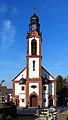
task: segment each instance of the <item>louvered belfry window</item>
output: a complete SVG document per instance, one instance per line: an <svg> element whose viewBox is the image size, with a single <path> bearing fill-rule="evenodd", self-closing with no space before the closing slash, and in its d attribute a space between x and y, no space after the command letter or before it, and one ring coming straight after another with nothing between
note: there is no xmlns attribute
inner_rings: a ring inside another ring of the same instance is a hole
<svg viewBox="0 0 68 120"><path fill-rule="evenodd" d="M31 44L32 48L32 55L36 56L34 55L36 55L37 47L36 48L37 44L36 46L36 40L32 40L32 46Z"/></svg>

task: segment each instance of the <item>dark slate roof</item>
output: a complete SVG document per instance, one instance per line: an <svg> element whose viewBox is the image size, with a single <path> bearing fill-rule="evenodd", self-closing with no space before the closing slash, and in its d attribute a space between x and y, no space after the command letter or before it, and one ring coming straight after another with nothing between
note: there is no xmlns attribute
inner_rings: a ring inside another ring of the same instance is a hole
<svg viewBox="0 0 68 120"><path fill-rule="evenodd" d="M24 84L26 84L26 79L22 78L21 78L19 82L19 85Z"/></svg>
<svg viewBox="0 0 68 120"><path fill-rule="evenodd" d="M46 77L41 79L44 79L42 80L42 84L49 84L49 81Z"/></svg>
<svg viewBox="0 0 68 120"><path fill-rule="evenodd" d="M34 11L34 13L32 17L31 15L30 21L37 20L35 21L39 21L38 15L37 17Z"/></svg>
<svg viewBox="0 0 68 120"><path fill-rule="evenodd" d="M55 80L56 80L46 69L42 66L40 67L46 72Z"/></svg>
<svg viewBox="0 0 68 120"><path fill-rule="evenodd" d="M16 77L11 81L14 81L24 70L28 67L25 67Z"/></svg>

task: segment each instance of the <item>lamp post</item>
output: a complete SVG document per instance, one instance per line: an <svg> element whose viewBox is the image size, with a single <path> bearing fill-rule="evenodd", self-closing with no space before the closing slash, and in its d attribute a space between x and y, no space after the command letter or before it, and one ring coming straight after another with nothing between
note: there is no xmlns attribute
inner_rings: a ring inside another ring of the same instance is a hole
<svg viewBox="0 0 68 120"><path fill-rule="evenodd" d="M5 80L2 80L1 83L1 87L2 85Z"/></svg>
<svg viewBox="0 0 68 120"><path fill-rule="evenodd" d="M2 106L2 85L5 80L2 80L0 84L0 106Z"/></svg>

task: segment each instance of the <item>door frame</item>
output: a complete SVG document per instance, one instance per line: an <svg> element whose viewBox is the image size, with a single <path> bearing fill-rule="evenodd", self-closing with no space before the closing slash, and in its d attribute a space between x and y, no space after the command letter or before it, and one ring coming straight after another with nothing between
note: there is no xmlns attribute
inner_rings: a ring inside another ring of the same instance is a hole
<svg viewBox="0 0 68 120"><path fill-rule="evenodd" d="M35 96L37 100L37 105L38 103L37 95L36 94L32 94L31 96L30 94L30 107L33 107L35 106L33 106L32 105L32 96ZM35 108L36 107L37 107L36 105Z"/></svg>

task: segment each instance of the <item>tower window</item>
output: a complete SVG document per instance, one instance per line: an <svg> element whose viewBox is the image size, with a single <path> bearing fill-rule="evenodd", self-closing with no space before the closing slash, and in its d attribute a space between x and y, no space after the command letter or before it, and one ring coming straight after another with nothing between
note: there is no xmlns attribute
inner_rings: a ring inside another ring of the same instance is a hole
<svg viewBox="0 0 68 120"><path fill-rule="evenodd" d="M46 90L46 86L44 86L44 90Z"/></svg>
<svg viewBox="0 0 68 120"><path fill-rule="evenodd" d="M44 102L46 102L46 99L44 97Z"/></svg>
<svg viewBox="0 0 68 120"><path fill-rule="evenodd" d="M22 87L21 90L24 90L24 87Z"/></svg>
<svg viewBox="0 0 68 120"><path fill-rule="evenodd" d="M36 55L36 54L37 46L36 48L37 44L36 46L36 40L32 40L31 47L32 45L32 55Z"/></svg>
<svg viewBox="0 0 68 120"><path fill-rule="evenodd" d="M22 99L22 102L24 102L24 99Z"/></svg>
<svg viewBox="0 0 68 120"><path fill-rule="evenodd" d="M33 61L33 71L35 71L35 61Z"/></svg>

